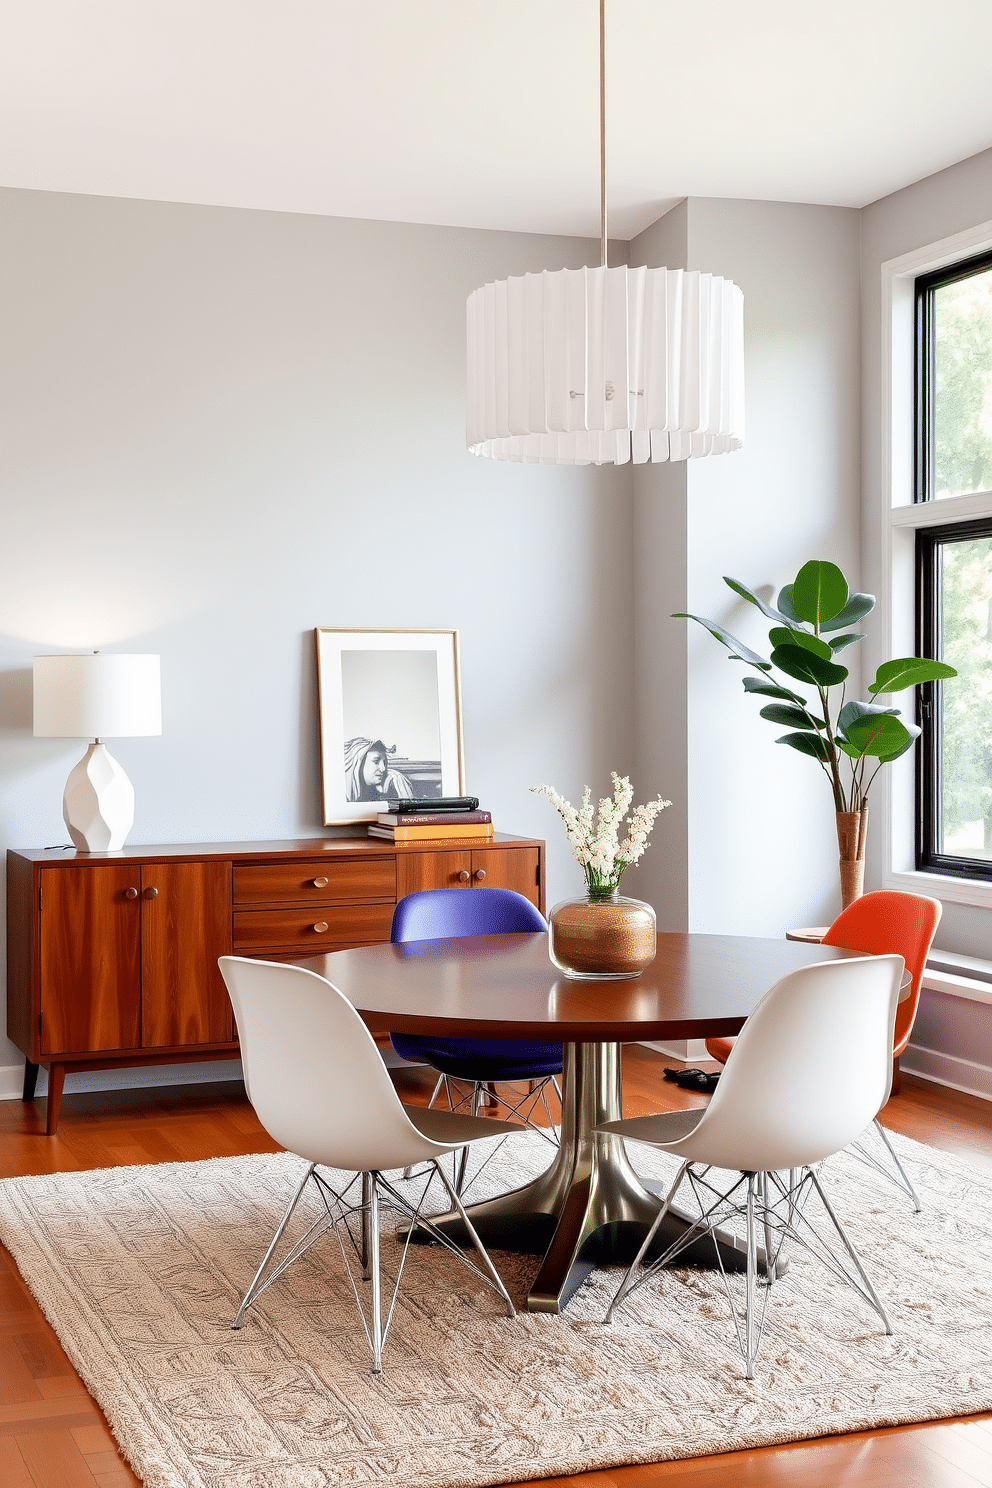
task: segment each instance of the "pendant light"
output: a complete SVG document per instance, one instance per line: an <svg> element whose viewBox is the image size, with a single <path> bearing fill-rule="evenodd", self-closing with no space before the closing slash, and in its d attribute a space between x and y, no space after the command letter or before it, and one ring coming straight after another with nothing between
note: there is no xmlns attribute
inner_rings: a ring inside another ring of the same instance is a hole
<svg viewBox="0 0 992 1488"><path fill-rule="evenodd" d="M487 284L468 296L467 445L475 455L530 463L595 464L678 460L740 449L744 439L743 294L736 284L713 274L679 269L608 267L605 84L605 0L599 0L601 264L597 267L526 274Z"/></svg>

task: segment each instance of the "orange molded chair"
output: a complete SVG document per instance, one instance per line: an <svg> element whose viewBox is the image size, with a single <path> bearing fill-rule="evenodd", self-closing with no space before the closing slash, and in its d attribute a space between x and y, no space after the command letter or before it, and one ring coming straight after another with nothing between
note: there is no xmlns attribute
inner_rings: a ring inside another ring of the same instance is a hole
<svg viewBox="0 0 992 1488"><path fill-rule="evenodd" d="M894 1063L892 1092L898 1091L898 1058L907 1046L918 1009L925 965L943 909L940 902L929 897L894 891L876 891L862 896L840 913L823 938L823 944L868 954L901 954L912 977L911 993L898 1006L895 1025L893 1055ZM722 1064L726 1063L735 1042L733 1038L710 1038L705 1041L708 1054ZM880 1124L876 1121L875 1125L899 1172L904 1187L919 1211L919 1201Z"/></svg>
<svg viewBox="0 0 992 1488"><path fill-rule="evenodd" d="M901 892L877 891L861 896L837 917L823 938L822 944L870 954L901 954L912 977L912 992L897 1008L893 1056L897 1059L907 1046L919 1005L923 972L943 907L936 899ZM711 1038L706 1040L707 1053L713 1058L725 1064L733 1045L734 1038Z"/></svg>

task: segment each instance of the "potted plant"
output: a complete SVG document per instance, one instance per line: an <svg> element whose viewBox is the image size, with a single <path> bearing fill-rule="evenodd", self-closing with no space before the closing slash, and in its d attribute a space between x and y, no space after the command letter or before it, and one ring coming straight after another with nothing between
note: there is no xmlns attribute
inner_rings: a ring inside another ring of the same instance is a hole
<svg viewBox="0 0 992 1488"><path fill-rule="evenodd" d="M956 676L954 667L918 656L883 662L868 689L870 703L845 698L849 671L837 659L838 654L866 637L853 628L876 606L873 595L851 592L843 572L832 563L815 559L803 565L793 583L785 586L772 606L739 581L725 576L724 583L773 622L769 633L770 657L767 661L713 621L681 611L674 618L691 618L705 627L737 659L753 670L742 679L745 691L771 700L760 709L760 716L789 730L776 740L814 759L831 785L837 822L842 906L846 907L862 894L869 790L881 766L909 751L921 729L902 720L897 709L873 700L917 685ZM813 698L796 690L796 682L813 691Z"/></svg>

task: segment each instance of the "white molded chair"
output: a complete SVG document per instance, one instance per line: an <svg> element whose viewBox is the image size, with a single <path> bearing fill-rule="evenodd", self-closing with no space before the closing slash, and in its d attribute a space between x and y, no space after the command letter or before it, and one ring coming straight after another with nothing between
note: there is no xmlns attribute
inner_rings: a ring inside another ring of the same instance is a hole
<svg viewBox="0 0 992 1488"><path fill-rule="evenodd" d="M902 956L885 954L814 964L785 976L762 997L736 1041L719 1083L707 1107L610 1122L596 1128L676 1154L683 1162L654 1223L611 1304L606 1317L656 1269L673 1261L691 1242L736 1218L745 1220L747 1257L743 1327L717 1247L715 1247L748 1377L752 1379L765 1314L755 1317L758 1227L763 1230L766 1278L771 1285L785 1240L802 1245L871 1304L891 1334L889 1319L813 1168L855 1140L887 1100L892 1076L893 1032L904 964ZM699 1217L660 1255L645 1264L644 1259L679 1189L687 1179L699 1207ZM848 1256L848 1265L826 1242L810 1219L806 1200L815 1189Z"/></svg>
<svg viewBox="0 0 992 1488"><path fill-rule="evenodd" d="M335 1231L373 1356L372 1373L381 1373L382 1353L413 1231L420 1228L452 1252L502 1297L508 1316L515 1316L513 1303L438 1159L475 1141L518 1130L517 1125L445 1111L405 1107L399 1100L371 1033L342 993L318 974L297 966L224 955L218 962L233 1003L240 1039L246 1089L262 1125L277 1142L309 1163L240 1307L233 1328L239 1329L249 1305L329 1228ZM380 1199L383 1193L411 1219L384 1323L379 1251ZM434 1177L439 1176L480 1257L480 1270L422 1214ZM312 1181L322 1201L322 1212L271 1273L262 1280L305 1187ZM431 1166L430 1180L415 1206L383 1174L427 1161ZM370 1283L370 1316L366 1315L341 1230L361 1260L362 1280ZM359 1185L358 1175L339 1194L319 1167L337 1168L360 1175L360 1196L349 1197ZM358 1216L358 1239L348 1223Z"/></svg>

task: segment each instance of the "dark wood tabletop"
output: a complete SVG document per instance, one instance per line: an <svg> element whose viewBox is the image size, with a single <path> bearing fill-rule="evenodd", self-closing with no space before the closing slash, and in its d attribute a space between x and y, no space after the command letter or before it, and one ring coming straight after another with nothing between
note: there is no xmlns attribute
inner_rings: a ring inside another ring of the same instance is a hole
<svg viewBox="0 0 992 1488"><path fill-rule="evenodd" d="M374 1030L592 1043L736 1034L763 993L783 975L802 966L858 954L838 948L780 940L722 935L659 933L656 960L640 977L631 980L593 982L567 979L550 963L546 933L523 935L491 935L363 947L316 956L298 963L323 975L342 991Z"/></svg>

